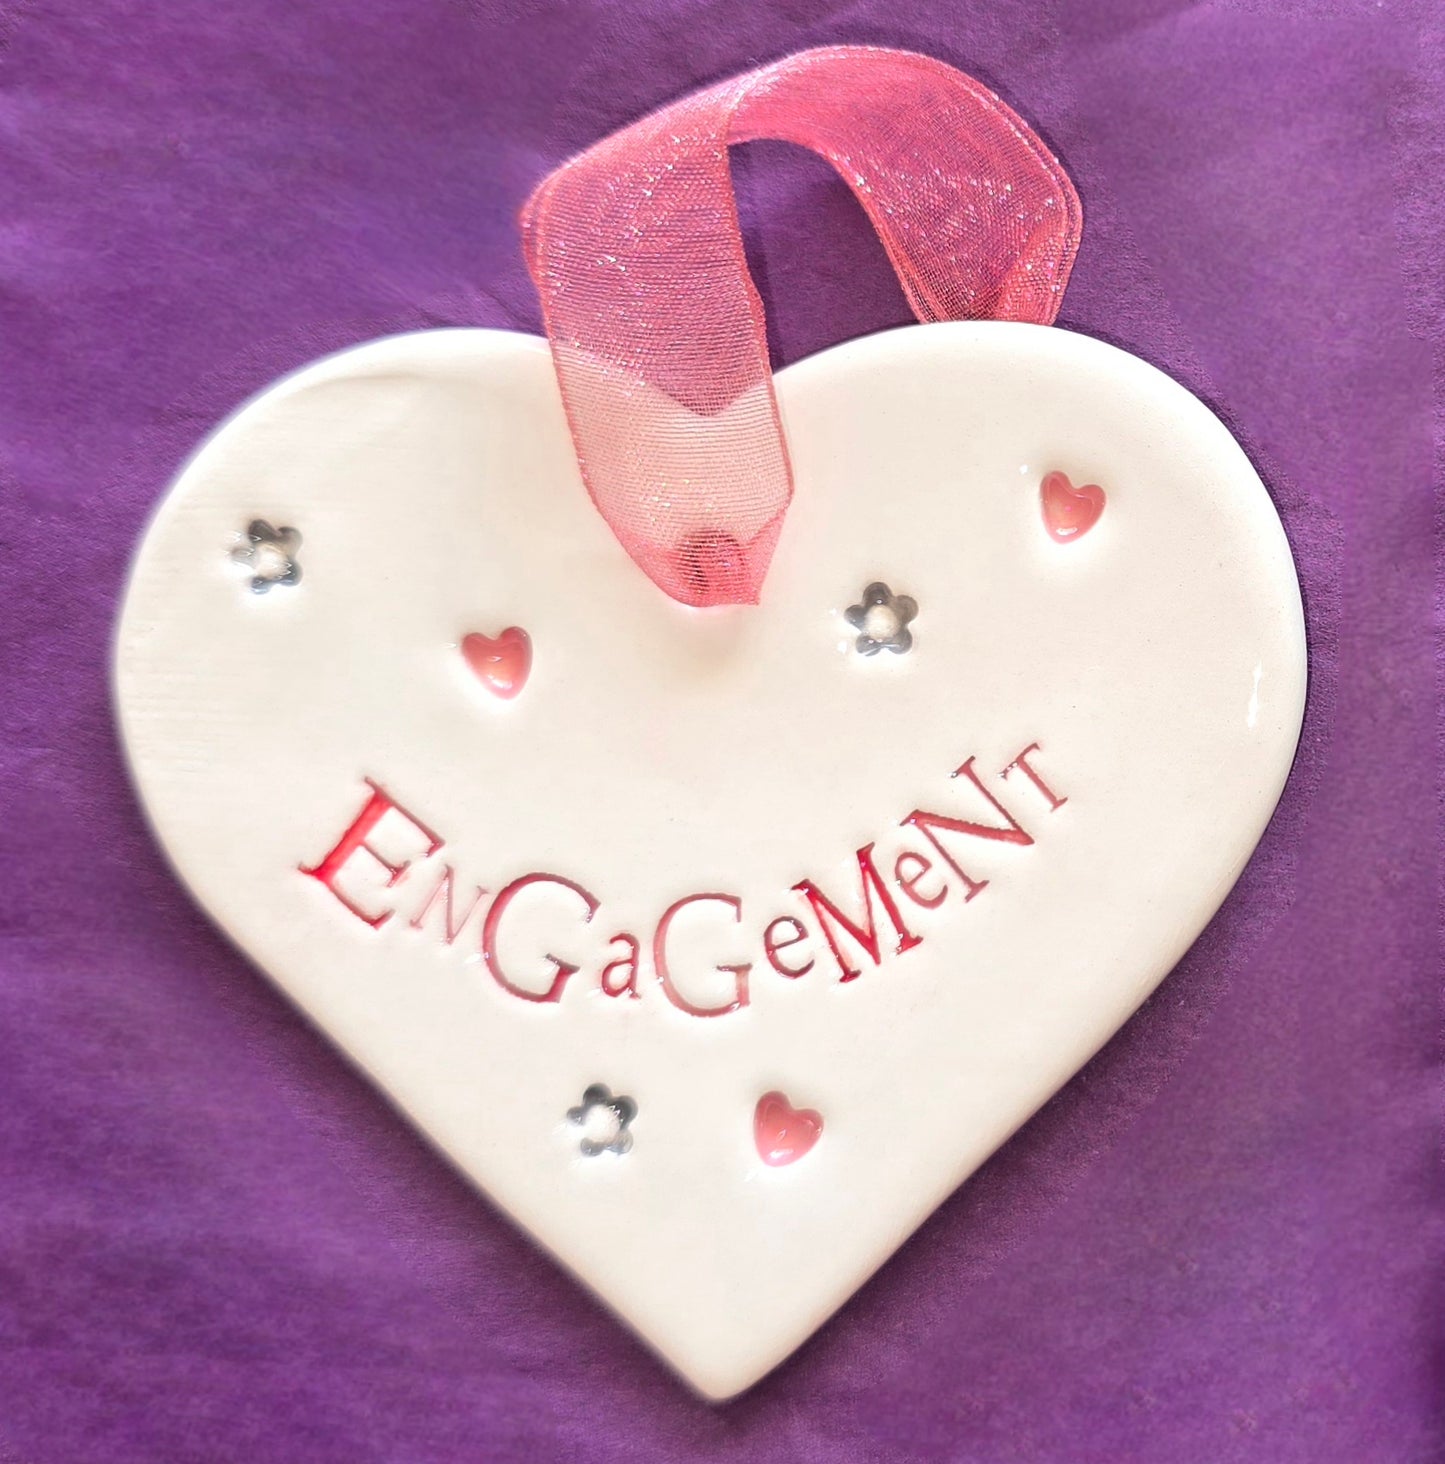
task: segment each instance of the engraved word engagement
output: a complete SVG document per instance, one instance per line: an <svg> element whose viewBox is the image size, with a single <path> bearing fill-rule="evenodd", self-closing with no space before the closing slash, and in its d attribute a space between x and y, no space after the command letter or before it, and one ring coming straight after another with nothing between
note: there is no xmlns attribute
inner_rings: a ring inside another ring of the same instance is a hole
<svg viewBox="0 0 1445 1464"><path fill-rule="evenodd" d="M637 1000L649 984L677 1009L699 1019L726 1015L750 1005L753 973L763 968L790 982L809 977L850 983L891 956L900 957L923 943L913 911L966 906L989 888L989 881L969 872L966 860L979 841L1030 847L1039 823L1067 804L1037 764L1041 744L1033 741L991 776L980 774L977 757L969 756L952 774L947 798L931 809L915 808L899 819L892 841L902 845L880 866L875 840L855 850L857 883L850 889L800 877L769 911L745 909L741 897L723 890L689 892L661 909L650 929L615 931L589 969L578 948L587 927L607 927L604 903L589 886L562 872L526 871L497 887L475 886L463 897L454 867L440 858L447 840L379 783L368 778L361 808L318 863L298 866L300 874L320 884L344 918L359 920L376 931L430 932L450 947L468 947L503 992L531 1003L559 1003L570 986L589 983L610 999ZM716 941L716 960L698 960L699 931ZM739 943L751 948L747 959L737 959ZM678 934L687 927L686 953Z"/></svg>

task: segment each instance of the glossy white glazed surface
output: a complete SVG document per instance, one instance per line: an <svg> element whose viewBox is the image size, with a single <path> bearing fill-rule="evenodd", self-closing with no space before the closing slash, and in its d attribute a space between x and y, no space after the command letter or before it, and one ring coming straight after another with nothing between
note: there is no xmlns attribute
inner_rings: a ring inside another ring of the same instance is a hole
<svg viewBox="0 0 1445 1464"><path fill-rule="evenodd" d="M968 1174L1099 1048L1176 962L1233 884L1273 810L1295 750L1306 680L1301 600L1285 539L1264 487L1221 423L1179 386L1118 349L1058 329L990 323L911 327L839 346L777 377L797 489L760 607L695 611L670 602L634 567L584 495L543 341L502 331L441 331L377 341L281 381L223 426L184 469L140 546L117 640L116 692L128 755L148 814L175 867L210 914L452 1160L708 1396L724 1397L752 1383L814 1330ZM860 655L846 613L874 580L918 603L908 652ZM1099 521L1067 543L1045 531L1039 484L1051 470L1104 490ZM253 593L250 575L279 568L231 558L253 519L299 530L299 580ZM487 640L514 626L531 642L521 690L503 697L486 678ZM817 901L861 924L867 846L878 963ZM324 863L368 805L384 813L366 838L398 875L360 847ZM592 1084L636 1105L625 1124L583 1099Z"/></svg>

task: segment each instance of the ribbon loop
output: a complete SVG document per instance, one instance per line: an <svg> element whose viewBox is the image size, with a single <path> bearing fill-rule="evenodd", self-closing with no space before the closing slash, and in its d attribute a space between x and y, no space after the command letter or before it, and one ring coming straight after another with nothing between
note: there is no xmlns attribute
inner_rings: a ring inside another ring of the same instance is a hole
<svg viewBox="0 0 1445 1464"><path fill-rule="evenodd" d="M912 52L847 46L810 49L679 99L596 144L543 179L522 212L527 265L537 287L577 455L590 496L628 553L668 595L690 605L756 603L792 493L791 474L769 368L763 306L746 268L727 159L729 144L766 138L802 145L826 157L853 191L876 229L916 316L923 321L988 318L1052 323L1078 246L1082 211L1069 179L1033 131L991 92L952 67Z"/></svg>

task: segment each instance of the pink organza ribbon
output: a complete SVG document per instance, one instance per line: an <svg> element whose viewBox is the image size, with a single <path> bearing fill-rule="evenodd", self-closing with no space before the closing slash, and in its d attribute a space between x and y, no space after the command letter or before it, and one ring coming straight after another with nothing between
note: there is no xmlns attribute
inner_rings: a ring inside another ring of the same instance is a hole
<svg viewBox="0 0 1445 1464"><path fill-rule="evenodd" d="M1061 167L1023 121L978 82L929 57L895 50L843 46L804 51L684 97L595 144L545 178L524 207L522 227L528 267L538 289L572 436L589 493L629 555L672 598L695 606L757 602L793 487L769 366L763 306L746 267L728 165L728 145L767 137L798 144L825 156L851 188L877 231L915 314L923 321L993 318L1050 324L1057 313L1082 229L1080 201Z"/></svg>

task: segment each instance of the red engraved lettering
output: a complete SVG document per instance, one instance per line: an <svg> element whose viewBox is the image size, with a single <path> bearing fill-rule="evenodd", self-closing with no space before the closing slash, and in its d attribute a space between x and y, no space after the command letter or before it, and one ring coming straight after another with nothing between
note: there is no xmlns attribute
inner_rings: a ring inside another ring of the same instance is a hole
<svg viewBox="0 0 1445 1464"><path fill-rule="evenodd" d="M1034 742L1017 755L1003 771L1001 775L1006 780L1015 769L1020 769L1049 802L1051 813L1068 802L1067 797L1058 797L1028 761L1029 755L1040 750L1040 743Z"/></svg>
<svg viewBox="0 0 1445 1464"><path fill-rule="evenodd" d="M874 845L871 843L856 851L864 909L863 924L853 922L809 879L792 886L809 900L845 983L860 976L860 968L850 964L845 956L835 927L840 927L869 957L875 966L880 963L880 940L874 915L871 891L876 891L899 937L896 953L901 954L921 943L921 938L909 931L889 890L877 871L872 858Z"/></svg>
<svg viewBox="0 0 1445 1464"><path fill-rule="evenodd" d="M936 908L946 898L948 891L947 883L941 880L937 892L930 896L920 890L919 886L932 868L932 860L912 850L900 853L895 864L895 880L905 894L916 903L925 908Z"/></svg>
<svg viewBox="0 0 1445 1464"><path fill-rule="evenodd" d="M543 959L552 966L553 978L546 992L535 992L513 982L502 969L497 952L498 938L502 919L513 900L522 890L539 885L554 885L567 890L578 897L585 907L584 924L590 922L598 909L598 903L594 897L574 882L556 875L532 873L513 881L500 891L488 912L483 925L482 954L489 971L503 989L525 1000L542 1003L559 1001L568 980L580 968L552 954L546 954Z"/></svg>
<svg viewBox="0 0 1445 1464"><path fill-rule="evenodd" d="M443 865L441 878L414 917L408 922L411 929L420 930L435 904L441 899L443 906L443 938L445 944L452 945L467 923L480 907L486 892L482 887L478 887L475 898L462 915L460 921L453 922L453 897L454 871L450 865Z"/></svg>
<svg viewBox="0 0 1445 1464"><path fill-rule="evenodd" d="M620 942L626 943L626 953L608 963L600 972L599 983L603 992L610 997L626 996L635 999L641 998L637 983L640 951L639 943L633 935L624 932L614 936L608 943L609 948ZM627 979L619 983L611 974L620 970L627 971Z"/></svg>
<svg viewBox="0 0 1445 1464"><path fill-rule="evenodd" d="M773 967L780 975L792 979L806 975L816 963L810 958L800 967L786 965L780 958L781 952L809 939L809 932L800 920L792 916L783 916L772 921L764 931L763 942L765 956ZM775 938L774 931L779 927L789 927L793 933L786 939Z"/></svg>
<svg viewBox="0 0 1445 1464"><path fill-rule="evenodd" d="M656 928L653 947L654 964L660 981L669 1000L681 1010L691 1015L705 1017L725 1015L749 1004L748 977L752 963L742 963L734 965L720 964L714 967L716 971L733 975L734 979L731 1000L714 1006L700 1006L688 1000L677 987L669 961L667 946L668 935L674 920L680 911L689 906L709 902L721 904L732 910L736 921L741 922L741 902L737 897L721 894L697 894L678 900L665 911Z"/></svg>
<svg viewBox="0 0 1445 1464"><path fill-rule="evenodd" d="M368 801L329 853L315 867L299 866L300 873L318 879L344 907L372 928L380 928L395 912L391 908L376 914L369 914L353 903L337 885L337 877L354 853L363 852L389 873L385 888L394 888L404 877L412 861L393 863L366 841L384 817L394 810L429 841L422 858L429 857L442 847L444 841L394 800L375 782L367 777L366 782L371 791Z"/></svg>
<svg viewBox="0 0 1445 1464"><path fill-rule="evenodd" d="M954 818L917 809L901 820L902 825L915 827L927 837L937 852L966 885L965 902L969 901L988 885L988 880L976 880L966 872L938 838L936 830L944 830L956 834L1027 846L1033 844L1033 839L1002 805L985 789L974 768L974 758L970 757L952 776L965 776L1004 821L1004 826L984 824L971 820Z"/></svg>

